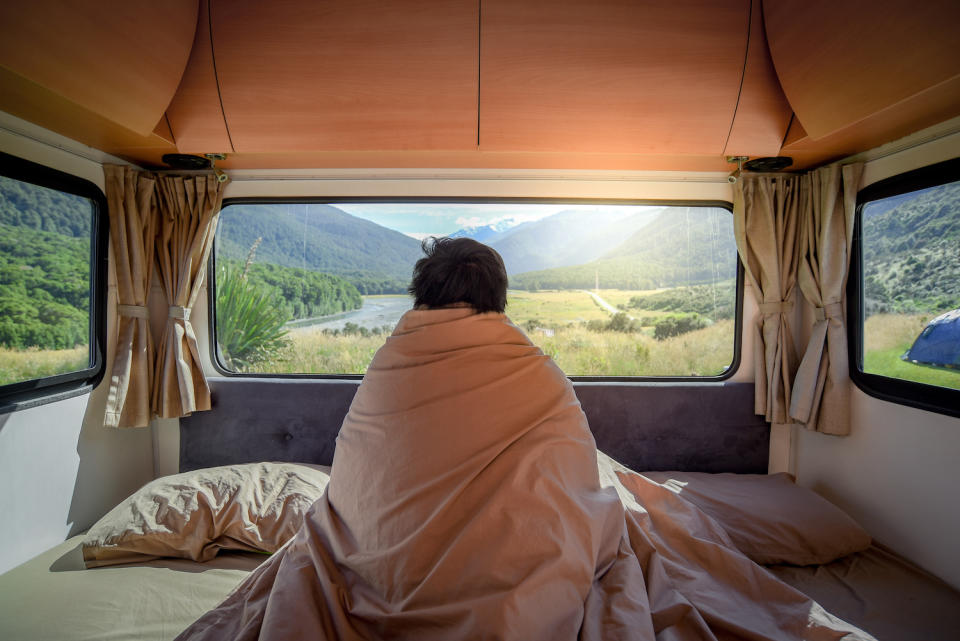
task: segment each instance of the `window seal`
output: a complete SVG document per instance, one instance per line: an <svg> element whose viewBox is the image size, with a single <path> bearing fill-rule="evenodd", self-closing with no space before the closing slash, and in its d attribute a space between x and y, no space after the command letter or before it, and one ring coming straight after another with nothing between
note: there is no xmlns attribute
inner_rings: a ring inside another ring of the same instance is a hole
<svg viewBox="0 0 960 641"><path fill-rule="evenodd" d="M93 203L90 240L90 311L89 341L92 357L92 364L84 369L0 386L0 413L7 413L43 405L88 392L97 386L103 378L105 371L107 284L109 228L107 199L102 190L92 181L0 151L0 175L22 182L86 198Z"/></svg>
<svg viewBox="0 0 960 641"><path fill-rule="evenodd" d="M733 216L733 205L730 201L711 200L584 198L492 197L365 197L308 196L304 197L243 197L225 198L222 203L221 212L231 205L290 204L382 203L477 204L544 204L643 205L689 207L713 207L725 209ZM575 383L620 383L627 384L650 383L688 383L721 384L732 378L737 372L741 363L743 317L744 269L738 251L737 255L736 275L733 359L728 368L718 376L606 376L568 375L569 379ZM218 353L216 334L216 268L215 257L220 234L216 234L207 267L207 285L209 352L211 363L220 376L231 378L285 378L292 379L361 380L364 374L310 373L285 374L273 373L242 373L226 369Z"/></svg>
<svg viewBox="0 0 960 641"><path fill-rule="evenodd" d="M847 284L847 319L848 357L850 365L850 376L855 385L867 395L884 401L927 411L960 418L960 391L937 386L863 372L863 320L864 302L862 263L863 258L862 235L862 210L866 204L881 199L960 180L960 157L893 176L869 185L858 192L851 252L850 271Z"/></svg>

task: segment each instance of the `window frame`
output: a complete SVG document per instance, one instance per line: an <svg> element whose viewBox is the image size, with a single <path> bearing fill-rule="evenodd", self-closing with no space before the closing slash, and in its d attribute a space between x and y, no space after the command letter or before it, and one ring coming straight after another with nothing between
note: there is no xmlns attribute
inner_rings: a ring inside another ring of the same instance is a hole
<svg viewBox="0 0 960 641"><path fill-rule="evenodd" d="M108 204L104 192L92 181L0 151L0 175L22 182L86 198L93 203L90 240L90 310L89 341L92 363L85 369L0 386L0 414L42 405L86 393L99 385L105 372L108 249L109 233Z"/></svg>
<svg viewBox="0 0 960 641"><path fill-rule="evenodd" d="M244 197L224 198L220 212L232 205L310 204L325 204L335 206L339 203L367 203L402 204L406 203L451 204L545 204L645 206L712 207L726 209L733 217L733 203L720 200L672 200L580 198L494 197L361 197L310 196L306 197ZM741 259L737 251L735 285L733 358L727 370L717 376L604 376L568 375L570 381L588 383L722 383L736 375L741 363L744 284L744 271ZM364 374L308 373L289 374L269 373L241 373L227 369L220 358L216 333L216 258L219 234L215 234L213 249L210 253L207 268L207 284L209 351L212 365L221 376L228 377L348 380L361 380Z"/></svg>
<svg viewBox="0 0 960 641"><path fill-rule="evenodd" d="M960 391L938 386L863 372L864 343L863 284L862 209L870 202L947 183L960 181L960 157L896 175L869 185L858 192L850 266L847 285L847 320L848 355L850 366L850 377L858 388L871 397L897 404L955 417L960 417Z"/></svg>

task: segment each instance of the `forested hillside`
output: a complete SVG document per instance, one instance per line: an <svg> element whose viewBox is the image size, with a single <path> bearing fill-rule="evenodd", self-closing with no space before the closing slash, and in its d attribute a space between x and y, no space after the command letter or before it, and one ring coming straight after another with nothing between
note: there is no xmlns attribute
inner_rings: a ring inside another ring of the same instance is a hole
<svg viewBox="0 0 960 641"><path fill-rule="evenodd" d="M75 238L52 232L0 224L0 345L17 349L36 347L47 349L64 349L87 343L89 338L89 235L85 238Z"/></svg>
<svg viewBox="0 0 960 641"><path fill-rule="evenodd" d="M4 224L57 233L74 237L89 238L92 219L92 203L87 199L0 176L0 224Z"/></svg>
<svg viewBox="0 0 960 641"><path fill-rule="evenodd" d="M257 250L257 263L267 263L338 275L349 280L362 294L405 293L414 263L422 255L419 241L366 220L348 214L334 207L320 204L283 204L279 205L229 205L221 214L218 236L218 258L244 260L250 248L258 238L263 238Z"/></svg>
<svg viewBox="0 0 960 641"><path fill-rule="evenodd" d="M90 233L92 221L92 205L88 199L67 194L0 176L0 345L16 349L35 347L46 349L64 349L87 344L89 339L90 253Z"/></svg>
<svg viewBox="0 0 960 641"><path fill-rule="evenodd" d="M265 295L277 296L280 310L287 320L303 319L332 314L359 308L362 304L361 294L353 285L343 278L329 274L270 264L255 263L250 265L246 272L246 278L251 285L262 290ZM238 262L229 260L225 263L242 269Z"/></svg>
<svg viewBox="0 0 960 641"><path fill-rule="evenodd" d="M865 207L863 212L864 284L865 307L868 314L883 312L938 312L960 307L960 184L955 183L927 189L914 198L899 197L891 209L889 200Z"/></svg>
<svg viewBox="0 0 960 641"><path fill-rule="evenodd" d="M639 290L712 283L733 278L736 273L736 252L731 214L724 209L670 208L659 213L655 220L642 228L600 259L576 266L528 272L510 276L511 287L522 289L560 289L593 288L598 280L600 288L610 288Z"/></svg>

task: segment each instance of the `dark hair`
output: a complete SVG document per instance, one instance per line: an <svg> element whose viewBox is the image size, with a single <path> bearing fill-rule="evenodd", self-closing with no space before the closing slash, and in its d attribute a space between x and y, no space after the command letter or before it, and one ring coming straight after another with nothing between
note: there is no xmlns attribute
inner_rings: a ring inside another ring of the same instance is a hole
<svg viewBox="0 0 960 641"><path fill-rule="evenodd" d="M407 291L415 298L414 306L441 307L457 303L467 303L478 312L503 312L506 306L507 274L502 258L495 250L472 239L466 238L432 237L422 240L422 247L426 256L417 261L414 268L412 281Z"/></svg>

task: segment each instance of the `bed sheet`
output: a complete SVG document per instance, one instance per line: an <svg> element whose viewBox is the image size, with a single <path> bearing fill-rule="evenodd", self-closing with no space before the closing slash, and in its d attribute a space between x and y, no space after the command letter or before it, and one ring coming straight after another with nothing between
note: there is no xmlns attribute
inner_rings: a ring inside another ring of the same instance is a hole
<svg viewBox="0 0 960 641"><path fill-rule="evenodd" d="M0 638L9 641L111 641L169 641L205 612L215 606L254 569L268 557L264 553L224 552L209 562L201 563L180 559L161 559L139 564L131 564L85 570L81 547L82 535L77 535L0 576Z"/></svg>
<svg viewBox="0 0 960 641"><path fill-rule="evenodd" d="M812 566L772 565L767 567L774 575L812 598L833 614L869 632L881 641L947 641L960 639L960 593L947 584L886 549L875 544L865 551L850 555L828 564Z"/></svg>

